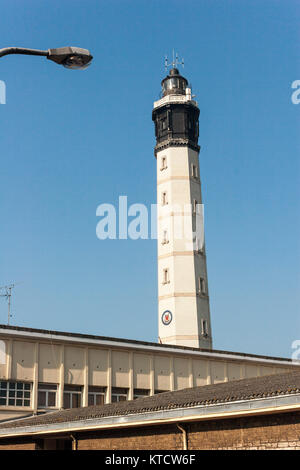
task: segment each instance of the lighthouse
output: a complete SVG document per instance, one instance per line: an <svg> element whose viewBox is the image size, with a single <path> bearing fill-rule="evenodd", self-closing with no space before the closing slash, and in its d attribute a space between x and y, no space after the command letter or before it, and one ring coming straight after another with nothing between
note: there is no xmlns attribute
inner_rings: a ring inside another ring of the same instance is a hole
<svg viewBox="0 0 300 470"><path fill-rule="evenodd" d="M197 103L193 98L187 79L180 75L177 65L173 63L168 75L162 80L161 98L154 102L152 116L155 126L156 145L154 152L157 162L157 211L158 265L158 336L161 343L208 349L212 349L212 341L206 256L204 238L203 209L201 190L199 158L200 148L198 144L199 128L199 109Z"/></svg>

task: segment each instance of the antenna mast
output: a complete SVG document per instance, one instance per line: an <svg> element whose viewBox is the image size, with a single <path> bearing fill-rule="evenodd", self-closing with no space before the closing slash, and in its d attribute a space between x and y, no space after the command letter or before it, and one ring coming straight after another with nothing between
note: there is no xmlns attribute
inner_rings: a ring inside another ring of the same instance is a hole
<svg viewBox="0 0 300 470"><path fill-rule="evenodd" d="M11 284L11 285L0 287L0 291L5 291L5 293L1 294L0 293L0 297L4 297L7 299L8 305L8 318L7 325L11 324L10 323L11 313L11 302L12 290L15 286L15 284Z"/></svg>
<svg viewBox="0 0 300 470"><path fill-rule="evenodd" d="M184 67L184 61L183 57L181 61L179 61L178 54L177 52L176 55L173 48L173 58L172 62L168 63L168 58L166 54L165 59L165 70L169 69L167 68L171 66L173 67L171 68L175 68L179 65L182 65L183 69Z"/></svg>

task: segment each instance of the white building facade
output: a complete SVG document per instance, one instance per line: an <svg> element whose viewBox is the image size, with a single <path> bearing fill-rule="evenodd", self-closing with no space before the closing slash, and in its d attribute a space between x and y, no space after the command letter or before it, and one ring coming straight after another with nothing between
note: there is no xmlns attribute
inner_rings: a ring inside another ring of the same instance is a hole
<svg viewBox="0 0 300 470"><path fill-rule="evenodd" d="M240 379L287 372L300 367L298 362L283 358L274 358L240 353L200 349L121 339L20 327L0 325L0 349L2 353L0 357L0 422L65 408L73 408L134 399L143 396L149 396L166 391L171 391Z"/></svg>

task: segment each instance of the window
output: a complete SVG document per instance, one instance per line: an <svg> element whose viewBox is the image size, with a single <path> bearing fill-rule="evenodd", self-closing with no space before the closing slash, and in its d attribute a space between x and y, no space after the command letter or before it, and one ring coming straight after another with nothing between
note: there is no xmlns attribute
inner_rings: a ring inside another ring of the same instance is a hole
<svg viewBox="0 0 300 470"><path fill-rule="evenodd" d="M27 383L8 381L0 381L0 405L13 406L30 406L31 400L31 384Z"/></svg>
<svg viewBox="0 0 300 470"><path fill-rule="evenodd" d="M149 396L149 390L143 389L134 389L134 399L140 398L144 397Z"/></svg>
<svg viewBox="0 0 300 470"><path fill-rule="evenodd" d="M82 386L65 385L64 390L64 405L63 407L67 409L70 408L77 408L81 406Z"/></svg>
<svg viewBox="0 0 300 470"><path fill-rule="evenodd" d="M198 173L196 164L195 166L193 163L191 167L192 171L192 177L194 178L198 178Z"/></svg>
<svg viewBox="0 0 300 470"><path fill-rule="evenodd" d="M126 401L128 398L128 389L124 388L112 388L112 403L123 401Z"/></svg>
<svg viewBox="0 0 300 470"><path fill-rule="evenodd" d="M199 293L204 294L206 293L205 279L201 277L199 277L198 280L198 289Z"/></svg>
<svg viewBox="0 0 300 470"><path fill-rule="evenodd" d="M195 244L195 248L198 253L204 254L204 246L203 242L204 241L200 242L199 238L196 237Z"/></svg>
<svg viewBox="0 0 300 470"><path fill-rule="evenodd" d="M206 320L202 320L202 335L204 336L208 336L208 331L207 322Z"/></svg>
<svg viewBox="0 0 300 470"><path fill-rule="evenodd" d="M197 200L194 199L193 202L193 213L196 214L197 212L197 203L198 205Z"/></svg>
<svg viewBox="0 0 300 470"><path fill-rule="evenodd" d="M167 196L167 192L163 192L162 195L162 205L167 205L168 203Z"/></svg>
<svg viewBox="0 0 300 470"><path fill-rule="evenodd" d="M103 405L105 402L105 397L106 391L105 387L101 387L89 386L88 391L88 406Z"/></svg>
<svg viewBox="0 0 300 470"><path fill-rule="evenodd" d="M162 130L166 130L167 128L167 122L166 118L163 118L161 121Z"/></svg>
<svg viewBox="0 0 300 470"><path fill-rule="evenodd" d="M154 394L164 393L168 391L169 390L156 390L155 389Z"/></svg>
<svg viewBox="0 0 300 470"><path fill-rule="evenodd" d="M166 267L163 271L163 284L166 284L170 282L169 277L169 269L167 268Z"/></svg>
<svg viewBox="0 0 300 470"><path fill-rule="evenodd" d="M56 407L57 393L57 385L55 384L43 384L39 383L38 386L38 408L41 408Z"/></svg>
<svg viewBox="0 0 300 470"><path fill-rule="evenodd" d="M167 168L167 158L166 156L162 156L161 159L161 171Z"/></svg>
<svg viewBox="0 0 300 470"><path fill-rule="evenodd" d="M166 230L163 231L162 244L166 244L169 243L168 236L168 231Z"/></svg>

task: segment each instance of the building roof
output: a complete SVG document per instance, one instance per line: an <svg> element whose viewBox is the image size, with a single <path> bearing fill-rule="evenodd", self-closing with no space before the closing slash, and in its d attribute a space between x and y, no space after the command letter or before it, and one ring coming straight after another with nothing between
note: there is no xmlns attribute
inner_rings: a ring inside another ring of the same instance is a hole
<svg viewBox="0 0 300 470"><path fill-rule="evenodd" d="M190 354L199 354L207 356L213 356L226 357L230 356L231 359L239 359L269 362L278 361L285 365L290 364L293 366L298 364L293 363L292 359L288 358L276 357L246 353L228 351L212 349L196 348L191 347L142 341L120 338L116 338L101 336L86 334L49 330L15 326L0 324L0 334L10 333L8 334L19 336L19 335L39 338L41 337L59 341L66 340L75 342L90 343L90 342L97 343L101 345L108 345L117 347L145 349L157 350L157 352L174 352Z"/></svg>
<svg viewBox="0 0 300 470"><path fill-rule="evenodd" d="M124 416L142 414L149 412L167 411L182 408L190 408L201 405L204 406L232 403L249 400L253 400L290 395L300 394L300 371L293 371L288 373L244 379L229 382L191 388L181 390L172 392L164 392L150 397L140 398L135 400L98 406L83 407L76 409L70 409L48 413L34 417L17 420L7 423L0 424L0 437L7 429L35 427L75 422L118 416Z"/></svg>

